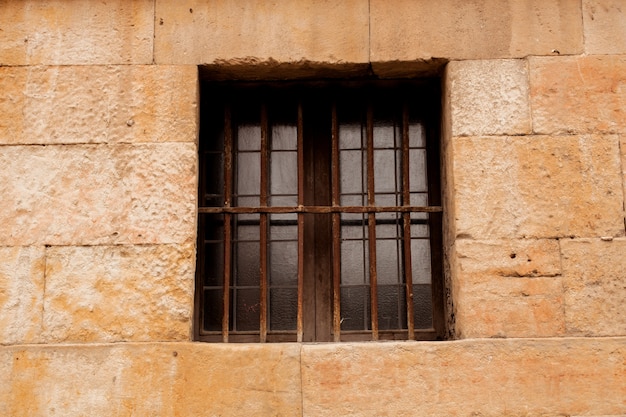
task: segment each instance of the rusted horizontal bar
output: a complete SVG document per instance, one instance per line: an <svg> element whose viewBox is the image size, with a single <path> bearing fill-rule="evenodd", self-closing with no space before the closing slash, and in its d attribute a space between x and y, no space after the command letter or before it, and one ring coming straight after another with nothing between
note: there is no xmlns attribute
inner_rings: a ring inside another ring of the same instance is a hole
<svg viewBox="0 0 626 417"><path fill-rule="evenodd" d="M273 206L271 207L200 207L197 212L207 214L220 214L225 213L236 214L259 213L271 213L275 214L296 213L311 213L316 214L339 213L377 213L398 212L402 213L413 212L442 212L442 206L340 206Z"/></svg>

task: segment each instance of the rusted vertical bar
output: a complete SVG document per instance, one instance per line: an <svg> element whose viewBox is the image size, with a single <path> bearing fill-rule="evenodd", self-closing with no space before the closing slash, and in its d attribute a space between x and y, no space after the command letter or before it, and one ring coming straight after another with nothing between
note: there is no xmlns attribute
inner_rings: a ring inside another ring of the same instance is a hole
<svg viewBox="0 0 626 417"><path fill-rule="evenodd" d="M411 244L410 213L405 212L402 214L403 220L403 244L404 266L404 271L406 302L408 337L409 340L414 339L414 324L413 301L412 267L411 250ZM407 102L403 103L402 120L402 204L406 206L410 205L410 201L409 148L409 114Z"/></svg>
<svg viewBox="0 0 626 417"><path fill-rule="evenodd" d="M332 214L332 256L333 264L332 268L333 284L333 327L334 341L339 343L340 339L341 321L340 300L341 258L341 236L340 213L336 212ZM331 174L332 196L332 206L336 207L340 205L340 192L339 185L340 177L339 154L339 132L336 103L332 104L332 139Z"/></svg>
<svg viewBox="0 0 626 417"><path fill-rule="evenodd" d="M376 249L376 227L375 214L371 211L368 215L368 248L369 254L370 294L370 303L372 338L374 340L378 340L378 319L377 286ZM374 158L373 106L369 103L367 109L366 131L367 133L367 184L368 206L375 206Z"/></svg>
<svg viewBox="0 0 626 417"><path fill-rule="evenodd" d="M304 213L299 212L297 215L298 223L298 263L297 286L297 341L302 343L303 337L303 294L304 272ZM297 153L298 187L298 206L301 207L304 205L304 190L305 186L304 169L304 151L303 124L302 103L299 101L297 112Z"/></svg>
<svg viewBox="0 0 626 417"><path fill-rule="evenodd" d="M268 226L267 221L268 213L261 213L260 216L260 314L260 342L266 342L267 334L267 244ZM267 108L264 102L261 107L261 133L260 194L260 207L267 207L268 199L268 165L269 161L268 148L268 123Z"/></svg>
<svg viewBox="0 0 626 417"><path fill-rule="evenodd" d="M224 265L223 288L222 336L223 342L227 343L229 336L230 289L232 257L231 234L232 236L231 227L232 215L228 213L224 213ZM224 120L224 207L231 207L232 189L232 134L231 109L228 104L225 109Z"/></svg>

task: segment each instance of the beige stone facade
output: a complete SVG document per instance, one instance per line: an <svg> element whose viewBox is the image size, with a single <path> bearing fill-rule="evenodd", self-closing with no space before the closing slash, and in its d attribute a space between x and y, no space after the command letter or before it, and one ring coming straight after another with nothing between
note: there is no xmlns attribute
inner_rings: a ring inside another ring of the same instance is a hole
<svg viewBox="0 0 626 417"><path fill-rule="evenodd" d="M626 225L626 0L299 0L295 1L53 0L0 0L0 381L0 416L196 416L200 415L321 416L626 416ZM272 79L441 76L443 96L442 161L448 340L440 342L402 342L306 344L211 344L192 341L197 209L199 105L199 67L208 78Z"/></svg>

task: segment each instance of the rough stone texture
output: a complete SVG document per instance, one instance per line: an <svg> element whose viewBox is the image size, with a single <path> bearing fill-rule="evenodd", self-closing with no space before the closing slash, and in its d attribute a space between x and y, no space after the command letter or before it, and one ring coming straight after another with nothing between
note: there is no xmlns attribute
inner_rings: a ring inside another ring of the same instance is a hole
<svg viewBox="0 0 626 417"><path fill-rule="evenodd" d="M531 132L530 112L528 98L528 75L527 64L525 60L494 60L492 61L470 61L452 62L448 64L446 75L446 90L449 95L451 131L452 136L519 134L526 134Z"/></svg>
<svg viewBox="0 0 626 417"><path fill-rule="evenodd" d="M456 267L452 279L452 289L455 308L456 328L456 336L461 338L484 337L542 337L563 335L565 328L564 323L560 257L558 240L529 240L477 241L458 239L455 244L453 261Z"/></svg>
<svg viewBox="0 0 626 417"><path fill-rule="evenodd" d="M626 299L626 239L618 239L611 241L606 241L594 239L584 240L565 240L561 241L563 256L563 276L566 326L569 334L584 336L601 336L626 335L626 316L624 312L624 303Z"/></svg>
<svg viewBox="0 0 626 417"><path fill-rule="evenodd" d="M526 237L543 238L571 236L595 237L624 235L624 222L622 184L618 139L615 135L583 135L577 136L464 137L453 138L454 172L454 190L450 190L456 197L455 236L482 239L522 238Z"/></svg>
<svg viewBox="0 0 626 417"><path fill-rule="evenodd" d="M262 0L240 1L212 1L194 0L183 3L165 0L156 0L155 59L157 63L216 64L231 66L268 65L284 63L302 63L305 67L307 62L334 64L368 62L369 35L368 0L331 1L327 0L305 0L294 2L269 2Z"/></svg>
<svg viewBox="0 0 626 417"><path fill-rule="evenodd" d="M193 66L126 66L0 67L0 114L4 114L0 121L0 144L41 144L64 143L197 141L197 68Z"/></svg>
<svg viewBox="0 0 626 417"><path fill-rule="evenodd" d="M29 343L38 341L41 332L44 278L44 247L0 247L0 344Z"/></svg>
<svg viewBox="0 0 626 417"><path fill-rule="evenodd" d="M304 345L302 357L302 379L304 415L313 416L494 416L550 416L580 414L623 414L626 410L626 338L608 339L478 340L436 343L382 343L343 345Z"/></svg>
<svg viewBox="0 0 626 417"><path fill-rule="evenodd" d="M202 415L227 416L240 415L271 416L275 415L290 416L301 415L300 346L292 344L250 345L227 345L180 343L159 343L143 344L125 343L103 345L25 346L0 348L0 415L13 417L132 416L194 417Z"/></svg>
<svg viewBox="0 0 626 417"><path fill-rule="evenodd" d="M535 133L553 134L558 133L626 133L626 56L585 56L556 58L546 57L530 57L530 83L533 129Z"/></svg>
<svg viewBox="0 0 626 417"><path fill-rule="evenodd" d="M0 241L0 245L75 245L140 243L182 243L195 241L197 179L197 156L196 145L192 143L161 143L163 144L119 145L7 146L0 146Z"/></svg>
<svg viewBox="0 0 626 417"><path fill-rule="evenodd" d="M143 246L108 246L52 247L47 249L43 322L43 340L48 343L67 342L91 342L185 340L190 340L195 264L195 251L192 243L183 246L171 245Z"/></svg>
<svg viewBox="0 0 626 417"><path fill-rule="evenodd" d="M485 0L478 2L470 2L463 0L448 0L435 2L428 0L371 0L371 62L425 60L430 58L471 59L511 58L532 55L550 55L554 49L563 54L577 54L583 52L582 37L582 20L579 0L556 1L534 0Z"/></svg>
<svg viewBox="0 0 626 417"><path fill-rule="evenodd" d="M101 1L27 0L0 0L0 65L65 65L88 64L148 64L152 62L154 24L154 0L114 0L105 2Z"/></svg>
<svg viewBox="0 0 626 417"><path fill-rule="evenodd" d="M583 9L585 52L588 54L626 54L626 2L623 0L582 0Z"/></svg>

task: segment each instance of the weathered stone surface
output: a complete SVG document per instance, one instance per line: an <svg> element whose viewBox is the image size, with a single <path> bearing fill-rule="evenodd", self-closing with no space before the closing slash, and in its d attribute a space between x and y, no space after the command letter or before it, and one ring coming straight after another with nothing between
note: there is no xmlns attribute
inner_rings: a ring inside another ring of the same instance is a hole
<svg viewBox="0 0 626 417"><path fill-rule="evenodd" d="M0 247L0 344L31 343L38 341L41 333L44 283L44 247Z"/></svg>
<svg viewBox="0 0 626 417"><path fill-rule="evenodd" d="M0 347L0 413L4 416L52 417L93 416L150 416L177 417L207 415L293 416L302 414L300 367L300 346L295 344L229 345L178 343L123 343L125 344Z"/></svg>
<svg viewBox="0 0 626 417"><path fill-rule="evenodd" d="M472 340L458 342L426 343L379 343L343 345L304 345L302 356L302 382L304 415L317 416L455 416L549 416L579 414L621 414L626 408L626 338L606 339Z"/></svg>
<svg viewBox="0 0 626 417"><path fill-rule="evenodd" d="M372 62L422 60L431 58L468 59L514 58L530 55L551 55L556 48L561 54L577 54L582 52L582 23L580 3L574 0L558 1L530 0L487 0L479 2L470 2L462 0L448 0L435 2L428 0L404 0L391 2L387 0L371 0L371 58Z"/></svg>
<svg viewBox="0 0 626 417"><path fill-rule="evenodd" d="M74 245L140 243L179 243L195 241L197 179L197 153L195 143L161 143L163 144L121 145L5 146L0 147L0 244L5 246L45 244L56 245Z"/></svg>
<svg viewBox="0 0 626 417"><path fill-rule="evenodd" d="M461 338L484 337L539 337L556 336L564 334L563 304L559 245L557 240L529 240L477 241L460 239L455 242L453 263L452 292L455 307L456 329L456 336Z"/></svg>
<svg viewBox="0 0 626 417"><path fill-rule="evenodd" d="M192 142L197 141L197 68L193 66L123 66L4 67L0 67L0 115L0 144L96 143L185 141Z"/></svg>
<svg viewBox="0 0 626 417"><path fill-rule="evenodd" d="M563 276L565 307L565 316L568 335L596 335L601 336L626 335L626 316L624 312L624 303L626 299L626 239L617 239L610 241L605 241L597 239L587 239L583 240L565 240L561 241L563 256Z"/></svg>
<svg viewBox="0 0 626 417"><path fill-rule="evenodd" d="M560 133L626 133L626 62L626 56L584 56L555 58L547 57L530 57L530 83L533 129L535 133L549 134Z"/></svg>
<svg viewBox="0 0 626 417"><path fill-rule="evenodd" d="M583 9L585 52L588 54L626 54L626 3L622 0L582 0Z"/></svg>
<svg viewBox="0 0 626 417"><path fill-rule="evenodd" d="M195 264L195 252L193 244L180 245L139 246L135 245L64 247L51 247L47 249L43 322L43 338L47 343L62 342L88 342L190 340Z"/></svg>
<svg viewBox="0 0 626 417"><path fill-rule="evenodd" d="M216 64L231 66L244 66L264 64L301 63L305 66L307 62L334 64L368 62L369 35L368 0L327 1L323 0L306 0L294 2L271 2L256 0L244 2L230 1L212 1L194 0L183 3L164 0L157 0L156 7L155 59L157 63Z"/></svg>
<svg viewBox="0 0 626 417"><path fill-rule="evenodd" d="M456 236L478 239L493 239L529 237L542 238L573 236L624 236L624 223L622 185L618 140L614 135L584 135L576 136L463 137L452 139L454 162L455 230Z"/></svg>
<svg viewBox="0 0 626 417"><path fill-rule="evenodd" d="M448 64L446 74L446 86L450 111L451 135L456 136L483 135L522 134L530 133L531 126L528 96L528 75L527 64L525 60L493 60L491 61L470 61L452 62Z"/></svg>
<svg viewBox="0 0 626 417"><path fill-rule="evenodd" d="M154 4L153 0L79 1L49 0L45 1L31 0L0 0L0 7L0 58L0 65L64 65L87 64L148 64L152 62Z"/></svg>

